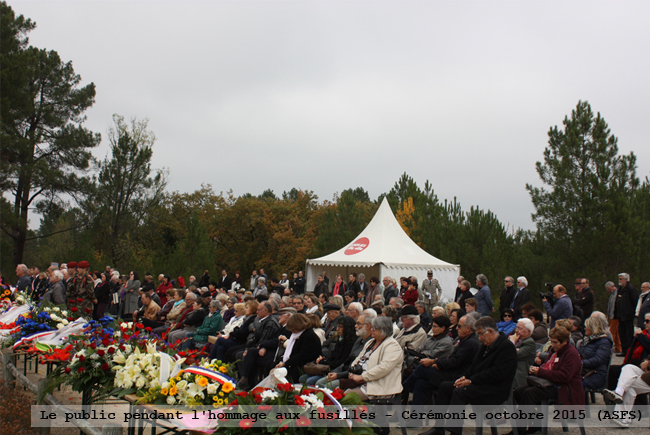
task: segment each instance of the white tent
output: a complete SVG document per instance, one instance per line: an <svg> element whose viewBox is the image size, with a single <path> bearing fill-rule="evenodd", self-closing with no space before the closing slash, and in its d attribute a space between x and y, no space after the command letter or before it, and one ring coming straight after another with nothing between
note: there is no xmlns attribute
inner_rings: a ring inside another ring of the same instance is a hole
<svg viewBox="0 0 650 435"><path fill-rule="evenodd" d="M445 262L429 254L412 241L395 218L385 197L382 203L368 226L352 241L348 245L333 253L316 259L307 259L306 264L307 291L313 289L321 272L326 271L332 288L336 275L341 274L346 282L350 272L364 273L367 281L374 275L381 280L385 275L397 279L401 276L415 276L420 284L426 277L426 271L431 268L443 291L443 299L453 300L460 270L460 266Z"/></svg>

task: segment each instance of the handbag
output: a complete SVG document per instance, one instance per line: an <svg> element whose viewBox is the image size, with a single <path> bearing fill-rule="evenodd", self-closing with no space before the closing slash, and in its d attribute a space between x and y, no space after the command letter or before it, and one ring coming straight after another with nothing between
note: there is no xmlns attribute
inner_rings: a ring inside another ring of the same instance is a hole
<svg viewBox="0 0 650 435"><path fill-rule="evenodd" d="M535 375L529 375L526 379L528 386L533 387L548 388L554 386L553 382L549 380L542 378L539 377Z"/></svg>
<svg viewBox="0 0 650 435"><path fill-rule="evenodd" d="M304 373L310 376L322 376L328 374L330 371L330 365L318 364L314 362L310 362L305 364L303 368Z"/></svg>

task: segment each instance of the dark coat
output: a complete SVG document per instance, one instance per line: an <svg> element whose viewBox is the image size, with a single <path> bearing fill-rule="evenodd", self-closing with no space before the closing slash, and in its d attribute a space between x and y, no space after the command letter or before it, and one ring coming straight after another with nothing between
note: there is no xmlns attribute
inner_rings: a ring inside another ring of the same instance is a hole
<svg viewBox="0 0 650 435"><path fill-rule="evenodd" d="M449 357L439 359L435 362L440 370L455 373L458 377L467 370L472 363L476 354L477 354L480 344L476 335L473 333L461 340Z"/></svg>
<svg viewBox="0 0 650 435"><path fill-rule="evenodd" d="M323 294L329 295L328 285L324 281L319 284L317 283L314 289L314 294L317 296L321 296L319 295Z"/></svg>
<svg viewBox="0 0 650 435"><path fill-rule="evenodd" d="M546 344L548 341L548 329L546 323L543 321L541 321L535 325L534 330L531 336L536 343L541 344Z"/></svg>
<svg viewBox="0 0 650 435"><path fill-rule="evenodd" d="M500 404L508 400L516 372L517 364L517 352L514 345L502 332L489 347L481 344L472 363L463 375L472 382L467 388L467 393L476 399L471 404Z"/></svg>
<svg viewBox="0 0 650 435"><path fill-rule="evenodd" d="M585 319L589 318L593 311L594 303L594 294L593 290L589 287L586 288L577 293L576 297L573 302L575 306L579 306L583 313L582 318Z"/></svg>
<svg viewBox="0 0 650 435"><path fill-rule="evenodd" d="M500 303L499 310L502 315L505 309L510 308L516 289L513 285L509 287L505 287L500 296Z"/></svg>
<svg viewBox="0 0 650 435"><path fill-rule="evenodd" d="M399 293L398 289L396 289L392 284L385 288L383 293L385 305L389 304L391 298L396 297L397 297ZM370 301L370 304L372 304L372 301Z"/></svg>
<svg viewBox="0 0 650 435"><path fill-rule="evenodd" d="M292 287L295 292L299 294L303 294L305 290L305 287L306 281L304 277L299 277L295 279L294 279L292 283Z"/></svg>
<svg viewBox="0 0 650 435"><path fill-rule="evenodd" d="M321 352L321 344L320 339L313 330L313 328L307 328L295 342L289 358L284 364L284 365L288 372L288 378L296 383L303 372L303 368L306 363L316 360Z"/></svg>
<svg viewBox="0 0 650 435"><path fill-rule="evenodd" d="M528 288L524 287L518 293L516 289L513 294L514 304L514 319L519 319L521 316L521 307L526 304L530 301L530 292Z"/></svg>
<svg viewBox="0 0 650 435"><path fill-rule="evenodd" d="M208 313L205 308L201 308L201 309L193 311L187 315L184 322L184 326L190 326L198 328L203 322Z"/></svg>
<svg viewBox="0 0 650 435"><path fill-rule="evenodd" d="M578 351L582 358L583 372L587 372L595 370L595 372L584 379L585 386L593 389L597 389L605 387L608 365L611 358L612 342L606 335L579 347Z"/></svg>
<svg viewBox="0 0 650 435"><path fill-rule="evenodd" d="M276 318L269 314L266 318L261 321L259 327L255 327L254 335L251 341L247 342L247 347L255 347L261 342L275 336L277 332L280 328L280 326Z"/></svg>
<svg viewBox="0 0 650 435"><path fill-rule="evenodd" d="M349 357L356 340L351 340L349 341L338 341L336 342L333 350L329 356L319 363L322 364L329 365L331 369L339 366L345 362Z"/></svg>
<svg viewBox="0 0 650 435"><path fill-rule="evenodd" d="M230 276L226 275L225 277L221 275L217 288L222 288L227 290L231 289L232 284L232 280Z"/></svg>
<svg viewBox="0 0 650 435"><path fill-rule="evenodd" d="M644 325L645 316L649 311L650 313L650 294L646 294L644 298L641 305L638 317L637 318L637 324L636 326L644 330L645 324Z"/></svg>
<svg viewBox="0 0 650 435"><path fill-rule="evenodd" d="M641 362L647 358L650 354L650 338L642 333L635 335L634 339L632 342L624 359L624 364L633 364L639 366ZM632 359L635 347L639 344L644 347L640 359Z"/></svg>
<svg viewBox="0 0 650 435"><path fill-rule="evenodd" d="M614 318L620 321L628 321L634 319L636 307L638 300L638 292L632 284L628 282L625 287L619 287L616 300Z"/></svg>
<svg viewBox="0 0 650 435"><path fill-rule="evenodd" d="M469 289L467 291L461 292L461 293L457 301L457 302L460 306L462 310L465 310L465 302L466 300L474 297Z"/></svg>
<svg viewBox="0 0 650 435"><path fill-rule="evenodd" d="M339 292L336 294L342 297L346 296L345 295L345 293L348 289L346 283L342 281L339 287ZM334 283L332 287L331 295L335 295L335 293L336 283Z"/></svg>
<svg viewBox="0 0 650 435"><path fill-rule="evenodd" d="M573 345L567 342L557 353L553 352L546 358L557 358L552 370L540 368L538 372L538 377L550 380L558 387L558 402L565 405L585 405L585 398L584 389L581 378L582 366L580 355Z"/></svg>
<svg viewBox="0 0 650 435"><path fill-rule="evenodd" d="M354 292L355 296L361 291L361 289L358 281L356 279L352 282L348 282L347 286L348 290L350 290Z"/></svg>
<svg viewBox="0 0 650 435"><path fill-rule="evenodd" d="M244 321L240 327L236 327L229 335L229 339L231 339L236 342L240 344L245 344L249 333L249 328L253 323L256 319L256 315L251 315L244 319Z"/></svg>
<svg viewBox="0 0 650 435"><path fill-rule="evenodd" d="M431 327L432 319L431 314L429 314L426 310L421 314L420 315L420 324L424 329L425 331L429 332L429 331Z"/></svg>

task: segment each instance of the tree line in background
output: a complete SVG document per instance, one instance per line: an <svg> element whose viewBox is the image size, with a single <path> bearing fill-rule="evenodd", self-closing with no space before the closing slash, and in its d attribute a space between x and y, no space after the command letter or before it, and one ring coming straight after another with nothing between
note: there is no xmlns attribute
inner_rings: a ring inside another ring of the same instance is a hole
<svg viewBox="0 0 650 435"><path fill-rule="evenodd" d="M480 272L489 277L495 299L506 275L526 275L532 290L543 290L544 282L571 284L576 277L589 277L597 295L596 306L604 309L608 295L600 289L619 272L628 272L637 288L650 271L650 181L637 179L635 154L619 155L617 141L600 115L593 113L588 103L580 101L561 127L550 128L548 144L536 168L544 186L526 185L536 210L533 216L537 231L506 228L492 212L473 207L466 211L457 201L440 200L429 182L420 187L408 174L401 175L391 190L373 201L362 187L344 190L331 201L322 201L312 192L294 188L278 197L270 189L257 196L247 194L236 197L230 192L217 194L209 184L191 193L166 192L166 171L150 168L155 137L144 120L129 120L114 114L114 126L107 132L112 156L97 162L90 150L100 143L100 135L82 128L85 110L94 104L94 83L80 88L80 77L56 53L28 46L27 33L36 26L28 19L16 16L6 2L2 2L2 43L0 49L2 114L0 185L2 189L0 248L1 272L10 279L16 263L46 267L51 261L90 260L96 270L109 263L121 271L134 270L185 276L223 268L245 274L262 266L271 275L302 270L306 260L341 249L365 228L385 195L405 232L426 251L439 258L461 266L461 273L470 279ZM27 222L32 208L44 215L37 231L28 230Z"/></svg>

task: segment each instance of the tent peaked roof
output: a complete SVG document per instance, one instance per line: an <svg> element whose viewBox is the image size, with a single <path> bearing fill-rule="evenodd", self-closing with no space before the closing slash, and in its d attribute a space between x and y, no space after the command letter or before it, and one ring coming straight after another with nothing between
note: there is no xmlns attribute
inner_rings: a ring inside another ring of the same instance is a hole
<svg viewBox="0 0 650 435"><path fill-rule="evenodd" d="M308 264L326 266L330 265L363 266L371 266L381 263L389 267L428 268L435 269L457 270L458 266L443 261L429 254L416 244L404 231L393 214L386 198L384 198L374 217L363 231L353 240L344 247L333 253L320 258L307 260Z"/></svg>

